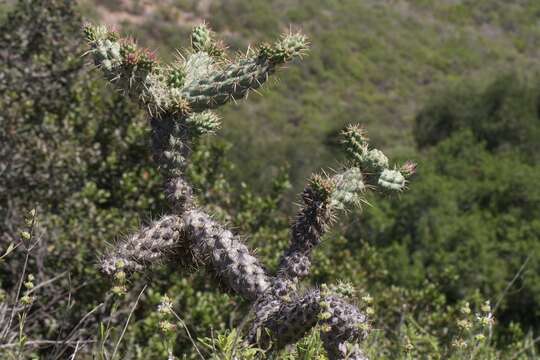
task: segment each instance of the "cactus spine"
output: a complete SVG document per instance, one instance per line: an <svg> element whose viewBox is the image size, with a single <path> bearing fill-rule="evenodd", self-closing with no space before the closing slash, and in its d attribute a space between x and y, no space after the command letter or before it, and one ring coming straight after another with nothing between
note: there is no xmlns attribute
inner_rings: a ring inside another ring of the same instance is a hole
<svg viewBox="0 0 540 360"><path fill-rule="evenodd" d="M298 33L286 34L272 45L262 45L236 60L228 60L223 46L203 23L192 30L191 49L168 65L162 65L152 52L138 47L133 40L120 38L116 33L103 26L85 25L84 32L95 64L115 87L139 103L148 111L152 133L153 156L165 180L165 191L173 212L117 244L112 253L101 260L101 269L107 274L125 276L125 271L144 271L157 262L166 260L179 262L183 266L194 264L207 266L234 292L252 303L254 315L246 341L278 349L296 341L317 324L321 326L324 345L330 359L365 359L358 343L366 336L367 318L355 306L350 304L335 291L312 289L299 294L296 284L310 272L311 252L319 243L338 212L359 204L368 186L379 186L384 189L404 190L406 177L414 173L414 164L408 162L401 171L389 169L387 157L377 149L369 149L367 138L360 128L351 125L344 133L344 144L352 163L334 176L313 175L302 194L303 203L292 226L290 247L283 254L277 274L271 275L241 240L197 206L191 187L183 175L191 154L191 144L198 137L215 132L220 126L219 119L211 110L235 99L239 99L263 85L279 66L305 53L308 47L306 37Z"/></svg>

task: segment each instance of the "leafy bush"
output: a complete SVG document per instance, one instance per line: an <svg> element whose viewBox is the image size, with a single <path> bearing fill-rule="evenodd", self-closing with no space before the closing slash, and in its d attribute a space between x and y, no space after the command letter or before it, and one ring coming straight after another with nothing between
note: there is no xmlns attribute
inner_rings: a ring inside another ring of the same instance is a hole
<svg viewBox="0 0 540 360"><path fill-rule="evenodd" d="M537 76L521 77L514 73L510 73L499 77L485 87L478 84L462 83L436 95L422 111L416 116L415 137L419 147L432 146L449 137L462 129L470 129L477 140L483 142L489 151L494 151L500 149L511 151L515 149L519 151L526 157L537 163L539 150L538 143L540 125L540 89L538 85Z"/></svg>

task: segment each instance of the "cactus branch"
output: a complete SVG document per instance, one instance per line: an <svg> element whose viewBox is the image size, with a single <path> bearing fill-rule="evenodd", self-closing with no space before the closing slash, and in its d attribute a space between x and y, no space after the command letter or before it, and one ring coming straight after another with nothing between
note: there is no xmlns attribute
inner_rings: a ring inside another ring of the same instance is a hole
<svg viewBox="0 0 540 360"><path fill-rule="evenodd" d="M280 349L299 340L316 325L320 325L323 332L323 341L331 359L341 359L339 347L345 342L357 342L365 338L367 319L357 308L336 295L315 289L311 289L305 295L298 295L294 298L275 302L274 306L260 306L256 314L256 320L250 330L248 341L267 347L270 343L276 349Z"/></svg>
<svg viewBox="0 0 540 360"><path fill-rule="evenodd" d="M142 271L154 263L162 261L168 257L172 256L181 246L183 242L183 224L182 219L177 216L166 216L161 219L144 228L139 232L117 243L113 251L101 260L101 268L104 273L111 275L120 270L135 271Z"/></svg>
<svg viewBox="0 0 540 360"><path fill-rule="evenodd" d="M216 57L221 59L224 53L213 39L213 35L204 24L195 28L192 33L192 46L195 51L186 59L178 58L176 62L167 66L162 66L151 51L139 48L133 41L121 38L114 32L105 27L88 25L83 29L90 46L95 65L102 70L106 78L132 98L144 104L152 114L200 112L218 107L233 99L239 99L246 96L249 90L255 90L265 83L278 66L304 54L308 46L306 37L298 33L286 34L272 46L261 46L258 52L251 52L243 58L230 62L216 61Z"/></svg>
<svg viewBox="0 0 540 360"><path fill-rule="evenodd" d="M241 295L246 299L253 301L260 297L269 286L269 279L264 269L256 257L252 255L246 245L241 242L236 236L213 220L209 216L199 209L195 209L185 213L183 217L186 227L186 236L192 247L194 254L206 264L212 268L231 290Z"/></svg>
<svg viewBox="0 0 540 360"><path fill-rule="evenodd" d="M182 89L182 95L194 111L216 108L232 100L245 97L250 90L254 90L262 86L279 65L291 60L295 57L303 55L307 48L307 39L300 34L288 34L273 46L261 47L258 53L250 54L243 59L233 62L221 69L217 69L195 79Z"/></svg>

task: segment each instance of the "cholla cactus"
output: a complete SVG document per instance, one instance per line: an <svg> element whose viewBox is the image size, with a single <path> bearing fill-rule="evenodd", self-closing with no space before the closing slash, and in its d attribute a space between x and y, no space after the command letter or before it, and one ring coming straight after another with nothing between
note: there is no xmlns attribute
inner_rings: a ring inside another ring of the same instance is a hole
<svg viewBox="0 0 540 360"><path fill-rule="evenodd" d="M379 149L370 149L366 132L357 125L350 125L343 132L343 142L346 152L353 164L363 169L366 176L365 177L369 185L378 186L383 190L390 191L402 191L406 188L407 177L411 177L416 171L416 165L413 161L408 161L399 169L396 168L392 169L389 166L389 160L385 154Z"/></svg>
<svg viewBox="0 0 540 360"><path fill-rule="evenodd" d="M359 344L366 335L367 317L345 299L340 292L324 288L297 292L297 283L310 273L312 252L335 219L338 212L359 204L366 189L378 186L385 190L404 190L407 177L414 173L414 165L408 162L401 171L389 168L389 160L381 151L369 148L368 139L360 127L350 126L344 133L344 144L352 161L334 176L316 175L311 178L302 194L303 204L293 224L290 245L283 255L276 274L271 275L241 240L197 206L192 190L183 173L190 157L190 145L195 138L217 131L220 120L211 110L232 100L245 97L249 91L259 88L279 66L304 54L308 46L306 37L298 33L288 33L272 45L263 45L236 60L227 60L224 49L206 25L202 24L193 29L191 41L192 49L168 65L161 64L151 52L140 48L131 39L123 39L106 27L87 25L84 30L95 65L101 69L110 83L149 110L154 158L166 180L165 191L173 212L117 244L114 250L101 260L101 268L107 274L123 278L127 272L148 270L156 262L168 260L180 262L184 266L191 264L208 266L233 292L253 303L253 316L247 337L248 342L262 346L270 345L277 350L298 340L317 324L323 332L322 338L330 359L365 359Z"/></svg>

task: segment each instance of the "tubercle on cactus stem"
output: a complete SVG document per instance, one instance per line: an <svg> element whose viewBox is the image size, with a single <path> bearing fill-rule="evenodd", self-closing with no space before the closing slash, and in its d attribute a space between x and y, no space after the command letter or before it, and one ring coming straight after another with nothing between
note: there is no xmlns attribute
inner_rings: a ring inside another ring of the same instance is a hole
<svg viewBox="0 0 540 360"><path fill-rule="evenodd" d="M277 274L271 275L238 237L214 220L198 206L189 182L183 176L191 154L191 143L198 137L216 132L220 125L219 119L211 110L260 87L280 65L304 54L308 47L307 38L299 33L288 33L272 45L264 44L237 60L227 60L224 46L215 39L215 35L205 23L194 28L191 37L192 50L177 58L172 64L162 65L151 51L139 48L131 39L122 39L118 34L103 26L86 25L84 31L94 62L111 84L142 105L149 112L154 158L165 180L165 194L170 203L172 212L133 235L117 243L112 252L100 261L103 273L124 278L128 272L149 270L153 264L165 261L175 261L182 266L205 265L232 291L252 303L254 317L246 341L278 349L300 338L315 325L320 325L324 346L331 360L348 359L366 359L358 345L366 334L368 319L356 307L343 299L338 291L309 289L301 295L297 290L297 283L310 272L312 251L319 243L338 212L359 205L366 190L376 186L386 191L404 190L407 178L414 173L416 166L408 161L400 170L389 168L389 160L379 149L370 149L366 133L358 126L350 126L343 133L345 148L351 163L333 176L313 175L301 195L303 203L292 225L290 246L283 254Z"/></svg>

